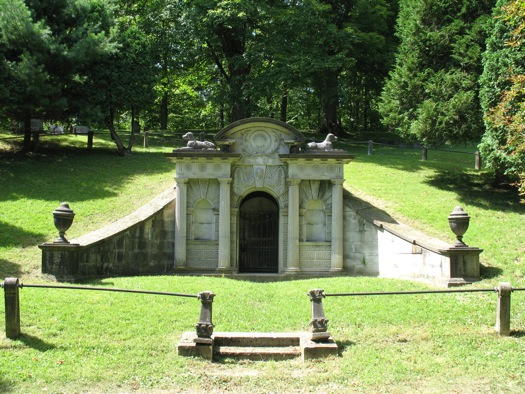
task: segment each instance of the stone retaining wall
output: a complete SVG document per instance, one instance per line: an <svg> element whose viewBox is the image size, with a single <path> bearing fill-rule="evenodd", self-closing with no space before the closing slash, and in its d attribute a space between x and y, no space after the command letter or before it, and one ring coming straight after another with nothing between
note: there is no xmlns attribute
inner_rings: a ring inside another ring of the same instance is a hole
<svg viewBox="0 0 525 394"><path fill-rule="evenodd" d="M441 285L449 285L479 279L479 248L454 249L444 242L430 237L396 221L386 213L344 190L344 274L374 276L422 280ZM69 244L48 243L39 246L42 250L42 272L53 275L59 280L72 281L98 277L166 274L174 271L175 228L175 191L171 188L132 214L108 226L80 237ZM302 261L300 274L313 275L322 273L329 274L330 262L330 243L303 243L300 248ZM218 242L188 241L190 258L195 253L200 265L193 268L196 274L200 272L212 273L217 267Z"/></svg>
<svg viewBox="0 0 525 394"><path fill-rule="evenodd" d="M80 237L65 245L49 243L38 246L42 249L42 272L54 275L59 280L71 281L97 277L165 274L172 271L174 258L175 198L175 191L171 188L135 212L103 228Z"/></svg>

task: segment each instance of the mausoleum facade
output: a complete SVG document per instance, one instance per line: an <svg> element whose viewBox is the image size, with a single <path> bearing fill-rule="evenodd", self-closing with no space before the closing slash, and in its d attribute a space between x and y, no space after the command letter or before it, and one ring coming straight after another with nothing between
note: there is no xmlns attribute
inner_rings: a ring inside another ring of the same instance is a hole
<svg viewBox="0 0 525 394"><path fill-rule="evenodd" d="M176 149L170 157L176 165L176 177L175 270L206 271L214 270L230 272L255 273L343 272L343 196L344 166L354 158L342 151L331 149L305 149L305 137L289 125L272 119L247 119L232 124L215 135L215 142L221 150L197 149Z"/></svg>
<svg viewBox="0 0 525 394"><path fill-rule="evenodd" d="M304 135L286 123L266 118L250 118L233 123L216 134L213 141L197 141L191 132L186 134L187 146L167 155L174 164L175 188L168 190L134 213L106 227L82 236L70 242L57 241L40 245L42 252L42 272L67 281L103 276L171 274L251 276L258 275L308 277L335 275L366 275L423 280L446 285L465 283L479 279L479 248L471 248L460 242L453 246L429 237L398 222L385 212L356 197L344 188L344 168L354 157L334 147L335 136L329 134L324 142L306 142Z"/></svg>

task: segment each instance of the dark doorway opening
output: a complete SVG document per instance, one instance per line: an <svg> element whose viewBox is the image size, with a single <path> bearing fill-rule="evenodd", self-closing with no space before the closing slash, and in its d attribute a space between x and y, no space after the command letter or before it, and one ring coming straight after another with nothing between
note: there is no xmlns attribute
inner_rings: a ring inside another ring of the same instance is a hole
<svg viewBox="0 0 525 394"><path fill-rule="evenodd" d="M269 194L262 192L256 192L247 196L241 204L240 209L239 232L239 273L278 273L278 248L279 226L279 209L277 203Z"/></svg>

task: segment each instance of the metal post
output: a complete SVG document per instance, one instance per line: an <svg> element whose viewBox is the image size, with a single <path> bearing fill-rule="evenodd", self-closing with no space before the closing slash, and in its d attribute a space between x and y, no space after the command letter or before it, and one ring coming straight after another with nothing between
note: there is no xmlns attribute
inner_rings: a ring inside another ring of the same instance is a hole
<svg viewBox="0 0 525 394"><path fill-rule="evenodd" d="M144 137L143 146L144 148L148 148L149 146L149 133L145 131L144 132Z"/></svg>
<svg viewBox="0 0 525 394"><path fill-rule="evenodd" d="M88 133L87 148L88 150L92 150L93 146L93 140L94 132L91 130L89 130Z"/></svg>
<svg viewBox="0 0 525 394"><path fill-rule="evenodd" d="M425 147L423 147L422 150L422 161L427 161L428 157L428 149Z"/></svg>
<svg viewBox="0 0 525 394"><path fill-rule="evenodd" d="M475 154L475 168L476 170L480 170L482 165L481 156L479 151L476 151Z"/></svg>
<svg viewBox="0 0 525 394"><path fill-rule="evenodd" d="M498 292L497 319L495 328L499 335L504 336L510 336L510 316L511 296L512 288L510 284L511 283L503 282L502 281L496 289Z"/></svg>
<svg viewBox="0 0 525 394"><path fill-rule="evenodd" d="M20 324L20 314L19 291L19 283L18 278L6 278L3 284L5 299L5 311L6 333L6 338L15 339L19 337L21 333Z"/></svg>
<svg viewBox="0 0 525 394"><path fill-rule="evenodd" d="M308 292L312 305L312 318L309 325L312 332L312 341L324 341L328 339L331 335L327 332L327 328L329 320L325 318L324 310L322 300L326 296L323 289L313 289Z"/></svg>
<svg viewBox="0 0 525 394"><path fill-rule="evenodd" d="M373 153L373 142L374 141L370 140L368 142L368 155L372 155Z"/></svg>
<svg viewBox="0 0 525 394"><path fill-rule="evenodd" d="M201 308L199 322L195 325L199 344L200 343L212 344L211 335L212 337L214 326L212 322L212 305L215 294L210 291L205 291L198 294L198 299L201 300Z"/></svg>

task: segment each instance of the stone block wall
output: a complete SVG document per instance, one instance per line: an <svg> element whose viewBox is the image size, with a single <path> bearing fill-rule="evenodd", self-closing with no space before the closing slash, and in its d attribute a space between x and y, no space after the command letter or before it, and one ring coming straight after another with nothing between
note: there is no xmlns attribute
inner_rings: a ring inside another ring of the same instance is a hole
<svg viewBox="0 0 525 394"><path fill-rule="evenodd" d="M479 254L482 250L475 248L454 248L442 241L433 239L398 222L386 213L345 191L343 200L344 232L344 274L421 280L440 285L453 285L479 279ZM48 243L39 246L42 250L42 271L62 281L74 281L91 278L114 276L156 275L174 272L175 224L176 199L174 190L168 190L134 213L106 227L80 237L69 244ZM300 270L305 275L323 275L329 273L331 266L331 242L301 242L299 246ZM218 241L188 240L188 252L185 270L196 274L216 271L218 262ZM286 224L280 236L281 242L286 242ZM239 245L232 239L232 256ZM281 217L285 225L287 218Z"/></svg>
<svg viewBox="0 0 525 394"><path fill-rule="evenodd" d="M90 278L124 275L148 275L168 273L172 271L174 258L175 194L173 190L168 190L132 214L108 226L80 237L65 245L49 243L38 246L42 249L42 273L53 275L59 280L72 281Z"/></svg>

